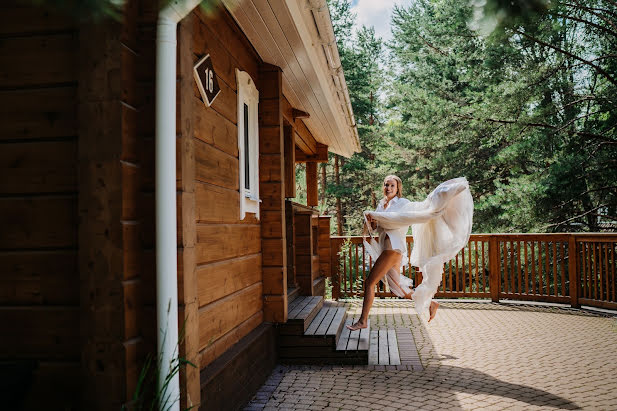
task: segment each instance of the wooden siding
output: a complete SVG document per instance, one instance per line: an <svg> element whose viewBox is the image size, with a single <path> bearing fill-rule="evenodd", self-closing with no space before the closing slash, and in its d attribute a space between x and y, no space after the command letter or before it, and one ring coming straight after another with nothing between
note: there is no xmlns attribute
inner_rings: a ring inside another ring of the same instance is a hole
<svg viewBox="0 0 617 411"><path fill-rule="evenodd" d="M263 294L261 262L261 233L260 222L253 214L240 221L237 119L236 68L248 72L257 84L259 60L252 48L231 17L220 5L215 5L213 14L206 14L198 8L181 22L181 27L193 34L189 50L183 46L180 53L181 67L185 58L190 58L191 65L209 53L222 91L209 108L202 102L191 73L183 70L192 86L183 89L180 104L182 113L190 113L190 129L180 131L183 139L188 136L192 142L194 167L192 176L183 171L180 181L184 191L192 184L192 221L183 224L183 231L194 229L194 280L196 295L196 324L187 323L187 330L196 331L198 359L197 364L204 368L263 322ZM185 275L192 270L184 267ZM183 209L188 198L183 197ZM181 161L192 160L188 155Z"/></svg>
<svg viewBox="0 0 617 411"><path fill-rule="evenodd" d="M77 240L77 168L78 126L76 113L78 32L75 24L62 16L13 1L4 1L0 7L0 126L0 222L3 231L0 239L0 320L4 325L0 333L0 361L4 364L14 363L26 376L31 372L32 384L23 405L36 410L53 403L59 408L77 408L80 367L79 336L79 286Z"/></svg>

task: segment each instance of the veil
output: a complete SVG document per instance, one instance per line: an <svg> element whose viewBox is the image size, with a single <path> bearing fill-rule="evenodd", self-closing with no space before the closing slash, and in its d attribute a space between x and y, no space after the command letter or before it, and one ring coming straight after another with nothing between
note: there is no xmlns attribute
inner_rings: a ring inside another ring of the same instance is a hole
<svg viewBox="0 0 617 411"><path fill-rule="evenodd" d="M378 222L379 226L387 230L401 228L411 225L414 241L410 259L411 265L419 267L423 275L423 282L417 286L412 297L416 304L416 310L420 313L427 309L441 282L443 267L445 263L455 257L461 249L465 247L471 234L473 215L473 201L466 178L460 177L439 184L422 202L411 202L405 205L401 210L394 212L386 212L364 211L364 218L369 215ZM364 240L365 249L374 260L381 254L381 246L374 241L370 242Z"/></svg>

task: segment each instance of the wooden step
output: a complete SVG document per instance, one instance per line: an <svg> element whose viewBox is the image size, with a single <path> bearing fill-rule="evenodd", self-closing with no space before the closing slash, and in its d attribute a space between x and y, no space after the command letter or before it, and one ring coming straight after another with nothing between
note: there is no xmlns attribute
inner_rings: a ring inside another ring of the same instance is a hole
<svg viewBox="0 0 617 411"><path fill-rule="evenodd" d="M301 296L294 299L288 306L288 321L286 324L286 331L291 333L300 335L304 333L323 305L324 300L322 296Z"/></svg>
<svg viewBox="0 0 617 411"><path fill-rule="evenodd" d="M293 287L287 289L288 304L291 304L298 296L299 298L299 291L300 291L299 287Z"/></svg>
<svg viewBox="0 0 617 411"><path fill-rule="evenodd" d="M374 330L370 332L370 347L368 359L369 365L400 365L401 361L398 346L396 331L393 328L388 330Z"/></svg>
<svg viewBox="0 0 617 411"><path fill-rule="evenodd" d="M278 339L280 360L284 363L299 364L368 364L368 338L364 339L360 337L356 339L355 349L351 349L354 343L349 341L349 336L343 350L337 350L337 346L340 342L340 336L345 334L344 326L347 316L346 307L325 305L319 311L302 335L285 333L285 328L289 328L289 324L281 325Z"/></svg>
<svg viewBox="0 0 617 411"><path fill-rule="evenodd" d="M369 345L371 332L370 329L370 318L368 321L368 327L360 330L350 331L346 326L352 324L358 320L358 317L351 317L346 320L345 326L342 331L341 337L340 337L336 347L337 351L363 352L368 356Z"/></svg>

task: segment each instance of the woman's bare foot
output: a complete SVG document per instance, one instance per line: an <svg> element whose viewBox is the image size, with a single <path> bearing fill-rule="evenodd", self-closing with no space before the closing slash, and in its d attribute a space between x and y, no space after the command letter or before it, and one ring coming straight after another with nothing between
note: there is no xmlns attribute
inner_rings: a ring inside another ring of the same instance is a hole
<svg viewBox="0 0 617 411"><path fill-rule="evenodd" d="M437 309L438 309L439 305L440 304L434 301L431 301L431 303L429 307L429 318L428 322L429 322L435 317Z"/></svg>
<svg viewBox="0 0 617 411"><path fill-rule="evenodd" d="M359 321L351 325L347 325L346 327L350 330L353 331L361 329L367 328L367 324L368 323Z"/></svg>

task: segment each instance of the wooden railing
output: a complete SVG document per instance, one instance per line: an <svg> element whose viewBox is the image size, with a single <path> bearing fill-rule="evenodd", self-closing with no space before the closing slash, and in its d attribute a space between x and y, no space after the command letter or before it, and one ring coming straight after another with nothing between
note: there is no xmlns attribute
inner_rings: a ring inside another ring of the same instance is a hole
<svg viewBox="0 0 617 411"><path fill-rule="evenodd" d="M504 299L567 303L575 307L586 305L613 309L617 309L616 291L617 285L616 270L617 234L595 234L578 233L570 234L472 234L468 244L454 259L445 264L441 284L435 297L442 298L489 298L493 301ZM331 245L333 298L357 297L363 295L363 283L370 271L372 261L364 249L361 237L331 237ZM422 273L415 267L408 265L403 268L403 274L413 279L416 285L422 281ZM384 284L379 284L376 291L377 297L395 297ZM413 237L407 236L408 255L411 251Z"/></svg>

